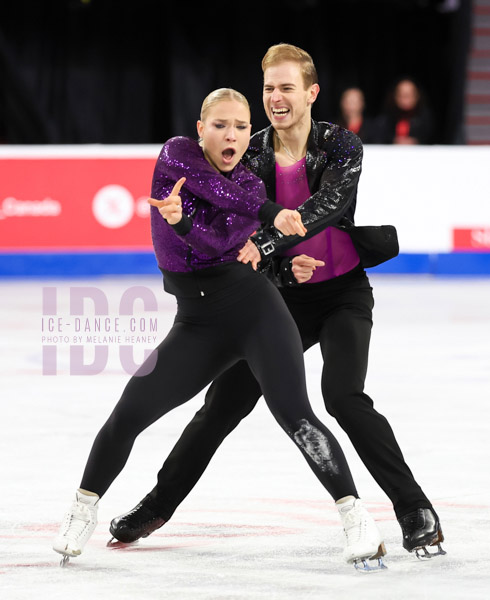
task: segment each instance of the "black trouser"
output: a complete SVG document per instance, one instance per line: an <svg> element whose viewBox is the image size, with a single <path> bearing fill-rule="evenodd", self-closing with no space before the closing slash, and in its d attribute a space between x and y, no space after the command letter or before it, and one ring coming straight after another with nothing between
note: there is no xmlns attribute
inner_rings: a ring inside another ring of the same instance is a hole
<svg viewBox="0 0 490 600"><path fill-rule="evenodd" d="M398 518L418 507L431 507L431 504L418 485L404 459L388 421L374 409L372 400L364 393L364 389L372 324L373 295L368 278L360 267L331 281L283 289L282 294L299 330L305 350L319 342L323 358L322 391L326 408L347 434L363 462L371 474L393 503ZM162 517L167 521L201 476L214 453L223 440L254 407L261 395L261 389L246 362L241 361L214 380L207 393L204 406L199 410L186 428L158 474L158 483L150 495L155 501ZM282 355L281 341L276 340L275 351Z"/></svg>
<svg viewBox="0 0 490 600"><path fill-rule="evenodd" d="M226 288L203 297L178 299L178 309L174 325L163 342L158 346L156 364L152 371L144 375L149 363L143 365L142 370L130 379L117 405L95 439L80 486L102 496L125 465L136 437L147 427L168 412L196 395L221 373L238 361L246 361L250 367L250 380L259 380L267 404L276 420L300 450L317 477L335 500L347 495L358 495L343 453L336 439L314 414L308 401L301 342L296 326L281 296L272 283L248 266L237 262L232 283ZM235 419L235 412L230 406L237 401L228 395L222 407L222 420ZM189 463L182 466L182 474L201 453L201 448L194 446L196 453ZM223 437L214 436L215 448ZM242 274L237 282L236 271Z"/></svg>

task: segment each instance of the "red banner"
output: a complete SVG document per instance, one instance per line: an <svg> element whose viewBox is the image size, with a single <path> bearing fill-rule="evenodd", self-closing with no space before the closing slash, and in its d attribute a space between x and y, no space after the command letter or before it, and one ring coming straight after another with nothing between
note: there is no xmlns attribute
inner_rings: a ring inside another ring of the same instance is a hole
<svg viewBox="0 0 490 600"><path fill-rule="evenodd" d="M483 251L488 252L490 249L490 227L476 227L474 228L464 228L453 229L453 250Z"/></svg>
<svg viewBox="0 0 490 600"><path fill-rule="evenodd" d="M121 249L152 249L148 199L150 193L153 171L158 151L153 158L143 157L103 158L0 158L0 251L10 250Z"/></svg>

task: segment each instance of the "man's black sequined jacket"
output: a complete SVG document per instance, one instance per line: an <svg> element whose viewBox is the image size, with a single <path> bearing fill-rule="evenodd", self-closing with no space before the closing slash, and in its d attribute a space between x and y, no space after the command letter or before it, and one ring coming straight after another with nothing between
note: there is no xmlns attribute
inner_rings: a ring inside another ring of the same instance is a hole
<svg viewBox="0 0 490 600"><path fill-rule="evenodd" d="M260 269L272 277L277 285L295 285L296 281L291 270L292 257L280 257L282 252L311 237L330 226L351 226L354 222L358 183L361 171L363 148L360 138L353 133L335 124L312 120L310 133L307 144L306 167L308 182L312 196L298 208L307 231L305 236L284 236L272 226L263 226L251 238L258 248L262 257ZM275 201L275 177L274 129L270 126L252 135L248 150L242 160L247 167L264 181L269 199Z"/></svg>

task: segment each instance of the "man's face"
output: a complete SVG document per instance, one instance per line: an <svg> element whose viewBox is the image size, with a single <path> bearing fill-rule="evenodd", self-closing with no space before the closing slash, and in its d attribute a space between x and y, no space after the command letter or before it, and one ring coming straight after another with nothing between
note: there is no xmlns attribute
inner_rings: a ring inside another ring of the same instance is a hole
<svg viewBox="0 0 490 600"><path fill-rule="evenodd" d="M277 130L285 130L305 121L309 123L311 112L311 105L317 97L319 86L315 84L305 89L303 78L299 64L292 62L283 62L266 69L264 73L263 102L265 111L273 127Z"/></svg>

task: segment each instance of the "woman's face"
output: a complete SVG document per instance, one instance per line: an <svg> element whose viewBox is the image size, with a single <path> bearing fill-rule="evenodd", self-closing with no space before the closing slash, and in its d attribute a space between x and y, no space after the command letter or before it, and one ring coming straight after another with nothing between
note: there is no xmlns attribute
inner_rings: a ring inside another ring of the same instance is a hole
<svg viewBox="0 0 490 600"><path fill-rule="evenodd" d="M350 88L352 89L345 90L343 94L342 93L341 104L342 112L348 116L352 115L356 115L363 112L364 108L364 96L361 90L354 88Z"/></svg>
<svg viewBox="0 0 490 600"><path fill-rule="evenodd" d="M221 172L228 172L234 169L248 147L251 133L250 113L248 108L242 102L232 99L218 101L208 109L203 121L198 121L197 126L198 134L201 139L201 144L206 158L211 165Z"/></svg>
<svg viewBox="0 0 490 600"><path fill-rule="evenodd" d="M408 111L413 110L416 106L419 99L419 94L417 89L413 82L406 80L399 83L395 91L395 101L397 105L400 109L404 111Z"/></svg>

